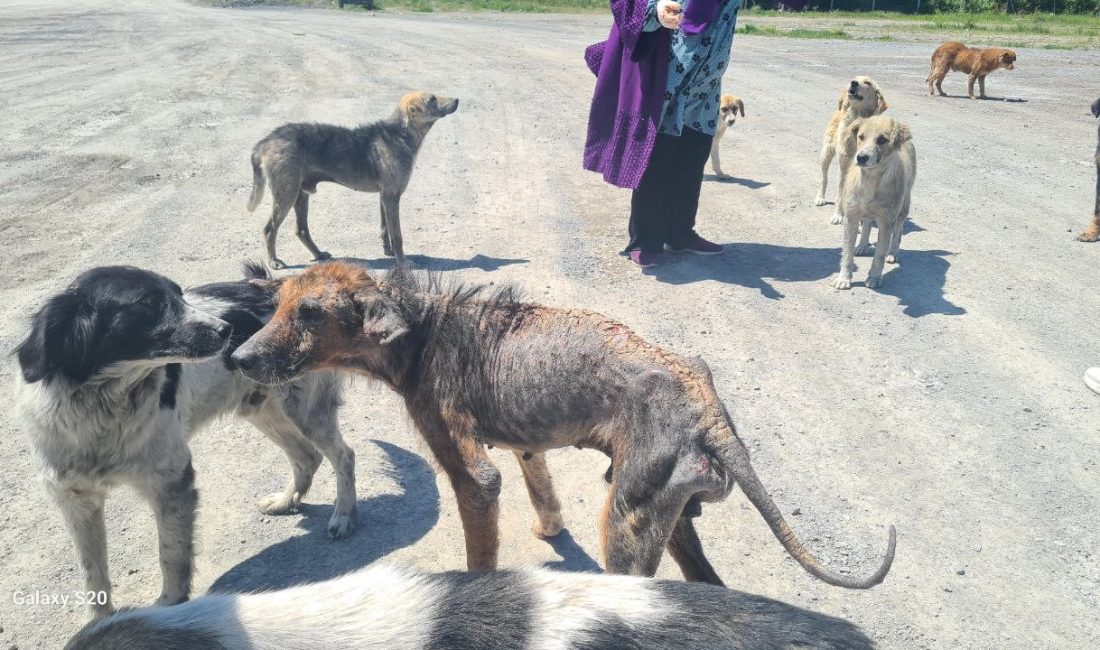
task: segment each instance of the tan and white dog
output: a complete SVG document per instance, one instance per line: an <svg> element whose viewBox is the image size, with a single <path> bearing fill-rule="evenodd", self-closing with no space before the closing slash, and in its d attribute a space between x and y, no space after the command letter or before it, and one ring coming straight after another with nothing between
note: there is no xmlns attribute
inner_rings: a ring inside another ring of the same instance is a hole
<svg viewBox="0 0 1100 650"><path fill-rule="evenodd" d="M843 192L843 185L851 160L846 157L844 150L844 133L855 120L881 114L886 110L888 106L878 85L873 79L865 76L857 76L851 80L846 89L842 91L838 101L838 105L825 130L820 154L821 172L820 186L813 205L819 206L826 205L825 195L828 181L828 172L834 156L839 153L840 185L840 192ZM842 208L838 199L831 223L835 225L843 222Z"/></svg>
<svg viewBox="0 0 1100 650"><path fill-rule="evenodd" d="M844 234L840 271L834 282L835 289L850 289L854 270L853 255L866 253L869 247L869 228L872 221L878 226L878 238L874 250L874 257L864 286L871 288L880 286L884 262L896 263L896 257L904 225L909 213L911 194L916 172L916 155L909 128L893 118L880 116L854 121L845 132L845 156L854 161L842 184L839 206L844 214ZM857 229L863 226L859 247L855 246Z"/></svg>
<svg viewBox="0 0 1100 650"><path fill-rule="evenodd" d="M745 114L744 104L740 97L730 94L723 94L720 99L719 116L716 133L713 137L710 155L710 159L714 173L720 178L729 178L729 174L722 172L720 160L719 144L727 129L735 124L738 112L743 118Z"/></svg>

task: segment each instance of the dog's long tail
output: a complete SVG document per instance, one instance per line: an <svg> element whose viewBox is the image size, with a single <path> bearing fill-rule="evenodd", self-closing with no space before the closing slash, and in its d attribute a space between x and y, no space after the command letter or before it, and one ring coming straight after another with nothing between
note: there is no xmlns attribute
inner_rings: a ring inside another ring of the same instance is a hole
<svg viewBox="0 0 1100 650"><path fill-rule="evenodd" d="M806 571L830 585L853 589L866 589L881 583L891 568L895 553L896 535L894 526L890 525L888 546L884 560L874 573L862 579L845 577L830 571L804 547L787 523L775 503L771 498L751 465L748 451L736 433L732 423L726 415L728 430L722 432L709 442L725 467L763 517L786 550Z"/></svg>
<svg viewBox="0 0 1100 650"><path fill-rule="evenodd" d="M263 197L265 185L265 179L261 164L261 157L254 151L251 157L251 162L253 170L253 184L251 194L247 206L248 211L253 212L259 204Z"/></svg>

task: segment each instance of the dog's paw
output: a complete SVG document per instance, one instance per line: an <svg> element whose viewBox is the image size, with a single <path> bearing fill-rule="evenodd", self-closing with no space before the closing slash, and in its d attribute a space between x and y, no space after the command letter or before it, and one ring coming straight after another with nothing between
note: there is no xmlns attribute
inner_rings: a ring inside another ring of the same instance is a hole
<svg viewBox="0 0 1100 650"><path fill-rule="evenodd" d="M261 499L257 504L261 512L268 515L286 515L297 511L300 504L300 494L294 493L289 495L284 492L270 494Z"/></svg>
<svg viewBox="0 0 1100 650"><path fill-rule="evenodd" d="M822 195L817 195L813 200L813 205L818 206L822 206L826 204L826 198Z"/></svg>
<svg viewBox="0 0 1100 650"><path fill-rule="evenodd" d="M853 254L856 256L869 256L874 249L869 245L859 245L854 249Z"/></svg>
<svg viewBox="0 0 1100 650"><path fill-rule="evenodd" d="M287 265L281 260L277 258L272 259L269 265L273 270L279 270L286 269Z"/></svg>
<svg viewBox="0 0 1100 650"><path fill-rule="evenodd" d="M1100 237L1100 228L1094 227L1090 227L1077 236L1076 240L1083 242L1096 242Z"/></svg>
<svg viewBox="0 0 1100 650"><path fill-rule="evenodd" d="M545 522L541 518L536 518L533 525L532 530L535 536L541 539L545 539L553 537L559 534L564 529L564 522L560 513L547 518Z"/></svg>
<svg viewBox="0 0 1100 650"><path fill-rule="evenodd" d="M722 171L716 169L715 173L716 177L720 179L726 180L732 178L732 176Z"/></svg>
<svg viewBox="0 0 1100 650"><path fill-rule="evenodd" d="M833 287L838 290L848 290L852 287L852 282L851 277L839 276L833 281Z"/></svg>
<svg viewBox="0 0 1100 650"><path fill-rule="evenodd" d="M830 225L839 225L843 223L843 215L839 213L835 213L830 220Z"/></svg>
<svg viewBox="0 0 1100 650"><path fill-rule="evenodd" d="M891 264L896 264L898 263L896 255L890 254L885 257L885 262Z"/></svg>
<svg viewBox="0 0 1100 650"><path fill-rule="evenodd" d="M324 251L320 251L317 256L313 261L319 262L324 261L331 260L333 256L329 253Z"/></svg>
<svg viewBox="0 0 1100 650"><path fill-rule="evenodd" d="M867 288L874 289L880 287L882 283L881 277L873 276L869 276L865 281L864 286Z"/></svg>
<svg viewBox="0 0 1100 650"><path fill-rule="evenodd" d="M329 536L333 539L339 539L345 537L357 528L358 520L357 510L354 510L349 513L343 513L335 512L331 518L328 527Z"/></svg>

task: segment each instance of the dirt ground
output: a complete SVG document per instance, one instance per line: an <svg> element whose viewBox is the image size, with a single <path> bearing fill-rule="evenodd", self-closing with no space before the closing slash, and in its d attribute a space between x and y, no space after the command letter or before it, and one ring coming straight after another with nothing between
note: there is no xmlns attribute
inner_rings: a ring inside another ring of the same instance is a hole
<svg viewBox="0 0 1100 650"><path fill-rule="evenodd" d="M241 260L259 257L262 214L247 214L250 145L282 121L321 120L349 125L387 115L403 90L422 88L462 98L460 109L431 132L404 202L405 246L415 263L475 282L519 282L535 302L598 309L675 351L705 356L763 480L801 538L829 564L863 574L878 563L891 522L898 530L897 560L885 583L865 593L841 590L812 579L788 557L741 493L706 509L698 525L710 558L729 585L854 620L887 648L1018 648L1099 646L1100 400L1080 382L1085 366L1100 363L1096 337L1100 246L1074 242L1092 207L1097 51L1019 51L1019 69L989 77L990 102L966 100L962 75L948 77L949 99L925 96L928 45L737 37L725 86L745 98L747 113L723 142L724 165L737 179L704 185L698 229L730 250L716 259L683 259L643 274L622 258L628 195L579 168L593 79L582 63L582 48L606 34L608 17L480 15L394 16L294 10L228 10L149 0L28 1L0 4L0 241L4 241L0 295L0 348L13 348L39 302L88 266L128 262L162 272L187 285L236 277ZM398 400L385 389L361 379L353 385L340 421L357 455L361 529L350 539L333 543L325 535L335 486L326 464L299 515L263 517L254 502L282 486L287 467L279 451L250 426L228 420L199 435L193 444L200 496L196 592L268 588L332 576L383 559L438 571L465 567L462 537L451 488L433 469ZM820 134L842 85L854 74L870 74L882 84L893 115L911 124L920 161L910 231L882 289L835 292L827 281L838 267L841 230L828 222L832 207L813 208ZM81 587L69 537L38 486L24 434L5 410L0 430L0 647L56 647L79 626L84 612L72 605L15 605L15 593L71 594ZM502 564L596 569L604 458L570 448L549 455L570 528L548 544L529 533L532 512L510 454L494 451L504 474ZM150 603L160 588L152 514L127 488L107 503L111 568L120 607ZM377 234L377 197L325 185L313 201L313 235L323 248L385 268ZM308 262L288 227L279 243L288 264ZM679 577L668 560L659 575Z"/></svg>

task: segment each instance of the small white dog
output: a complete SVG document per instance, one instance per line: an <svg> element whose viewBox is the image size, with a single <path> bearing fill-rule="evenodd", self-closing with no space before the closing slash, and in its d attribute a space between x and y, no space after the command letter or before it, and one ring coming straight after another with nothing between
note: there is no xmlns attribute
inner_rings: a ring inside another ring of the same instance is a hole
<svg viewBox="0 0 1100 650"><path fill-rule="evenodd" d="M722 171L720 161L719 144L727 128L735 124L738 112L743 117L745 116L744 103L739 97L731 94L723 94L720 99L719 118L717 124L717 129L712 141L710 159L715 174L720 178L729 178L730 176Z"/></svg>
<svg viewBox="0 0 1100 650"><path fill-rule="evenodd" d="M871 288L880 286L884 262L895 263L904 224L909 215L911 194L916 172L916 156L909 127L892 118L881 115L853 122L845 133L845 155L854 161L843 182L839 204L844 217L844 234L840 271L834 282L835 289L850 289L854 268L853 255L866 253L868 249L870 221L878 226L878 238L874 251L874 257L864 286ZM862 225L860 246L855 246L857 230Z"/></svg>
<svg viewBox="0 0 1100 650"><path fill-rule="evenodd" d="M875 80L865 76L858 76L851 80L847 88L839 96L837 109L832 116L824 133L820 155L821 173L820 186L813 205L821 206L826 204L825 194L828 182L828 172L834 157L839 152L840 190L842 194L845 176L850 166L850 159L846 157L844 149L844 140L847 129L855 120L883 113L888 106ZM839 199L831 221L834 225L842 223L843 217Z"/></svg>

